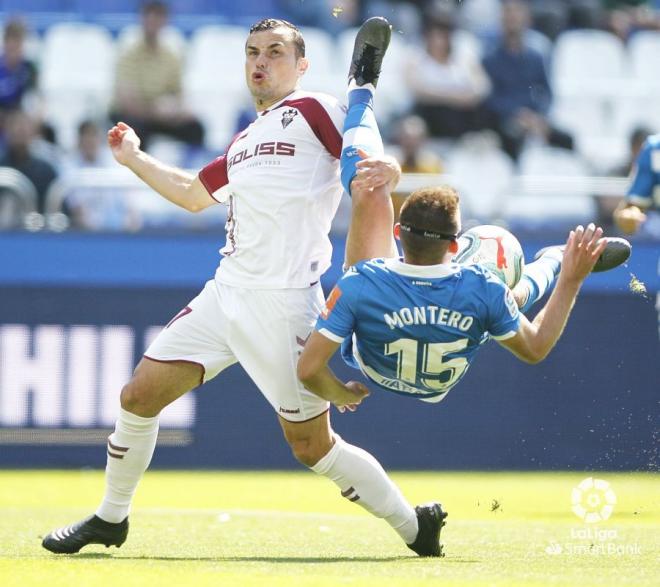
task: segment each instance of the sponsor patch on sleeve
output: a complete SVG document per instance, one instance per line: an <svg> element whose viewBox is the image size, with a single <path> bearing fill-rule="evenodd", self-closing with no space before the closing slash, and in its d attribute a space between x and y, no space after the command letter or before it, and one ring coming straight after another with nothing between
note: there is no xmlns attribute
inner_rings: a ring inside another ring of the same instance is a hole
<svg viewBox="0 0 660 587"><path fill-rule="evenodd" d="M508 310L511 316L514 318L519 314L519 310L513 295L510 289L506 287L505 299L505 303Z"/></svg>
<svg viewBox="0 0 660 587"><path fill-rule="evenodd" d="M329 315L332 311L342 294L342 292L339 286L335 286L328 297L326 301L325 306L322 312L323 319L327 319Z"/></svg>

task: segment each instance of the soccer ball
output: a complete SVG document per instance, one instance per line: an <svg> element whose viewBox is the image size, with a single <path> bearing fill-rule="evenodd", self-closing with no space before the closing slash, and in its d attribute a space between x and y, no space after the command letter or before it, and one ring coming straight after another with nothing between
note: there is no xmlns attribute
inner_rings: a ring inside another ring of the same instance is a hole
<svg viewBox="0 0 660 587"><path fill-rule="evenodd" d="M487 268L511 289L520 281L524 264L524 256L521 245L514 235L502 227L491 225L481 225L468 230L458 238L458 251L454 257L454 262L462 264L478 264Z"/></svg>

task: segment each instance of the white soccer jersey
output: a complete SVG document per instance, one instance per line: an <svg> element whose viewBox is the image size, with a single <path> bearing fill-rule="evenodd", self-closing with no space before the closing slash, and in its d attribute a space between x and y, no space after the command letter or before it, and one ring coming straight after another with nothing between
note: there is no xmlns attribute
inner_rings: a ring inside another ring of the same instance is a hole
<svg viewBox="0 0 660 587"><path fill-rule="evenodd" d="M200 171L199 177L213 198L229 206L226 245L220 252L223 256L215 277L220 283L254 289L304 288L316 282L330 265L332 251L328 233L342 194L339 165L342 143L341 135L346 109L334 98L328 95L297 90L261 114L248 128L236 136L225 154L212 162Z"/></svg>

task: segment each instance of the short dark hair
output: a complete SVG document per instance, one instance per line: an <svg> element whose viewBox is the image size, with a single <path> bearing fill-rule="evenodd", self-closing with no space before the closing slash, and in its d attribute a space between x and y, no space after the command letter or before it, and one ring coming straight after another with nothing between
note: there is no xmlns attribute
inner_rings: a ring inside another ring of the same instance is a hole
<svg viewBox="0 0 660 587"><path fill-rule="evenodd" d="M10 38L19 39L24 39L27 34L27 28L24 22L20 19L14 18L15 19L8 20L4 26L3 37L6 40Z"/></svg>
<svg viewBox="0 0 660 587"><path fill-rule="evenodd" d="M446 250L452 238L430 238L418 233L424 231L449 236L456 236L460 229L460 199L457 191L452 187L445 185L422 188L413 192L405 201L401 208L399 221L402 226L414 228L415 232L400 230L400 238L404 252L416 258L424 258L430 255L436 255Z"/></svg>
<svg viewBox="0 0 660 587"><path fill-rule="evenodd" d="M153 12L165 15L169 15L169 6L167 2L160 0L147 0L142 3L141 8L142 14Z"/></svg>
<svg viewBox="0 0 660 587"><path fill-rule="evenodd" d="M249 31L249 34L270 30L282 27L289 29L291 33L297 57L305 57L305 42L299 29L294 24L282 19L278 19L266 18L268 19L263 19L252 25Z"/></svg>

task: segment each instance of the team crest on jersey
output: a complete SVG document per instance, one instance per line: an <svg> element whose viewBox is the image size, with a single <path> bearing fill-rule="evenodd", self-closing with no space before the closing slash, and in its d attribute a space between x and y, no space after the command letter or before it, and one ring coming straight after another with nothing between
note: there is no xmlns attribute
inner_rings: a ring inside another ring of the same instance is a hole
<svg viewBox="0 0 660 587"><path fill-rule="evenodd" d="M283 129L286 129L287 127L293 120L298 114L297 110L292 108L285 111L282 115L281 122Z"/></svg>

